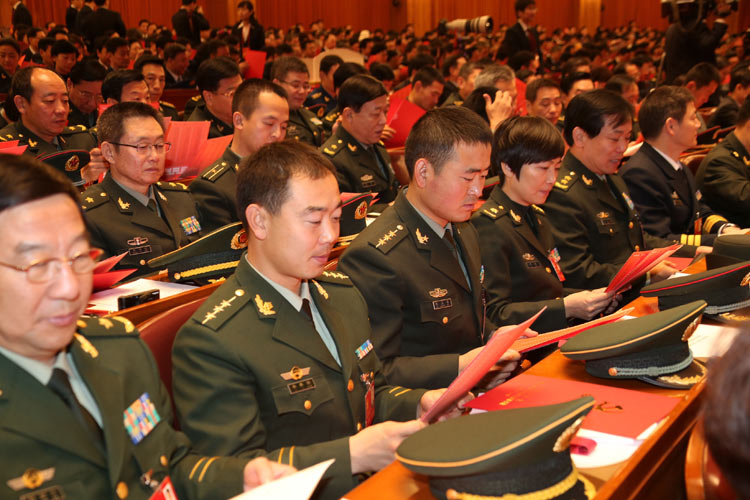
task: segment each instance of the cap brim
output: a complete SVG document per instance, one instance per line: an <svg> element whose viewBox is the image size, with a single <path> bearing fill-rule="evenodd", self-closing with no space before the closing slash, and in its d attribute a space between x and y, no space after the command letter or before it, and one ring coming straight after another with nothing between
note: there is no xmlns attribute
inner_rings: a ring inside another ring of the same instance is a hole
<svg viewBox="0 0 750 500"><path fill-rule="evenodd" d="M645 377L638 377L639 380L646 382L650 384L665 388L676 389L689 389L705 377L706 369L702 363L694 359L690 365L682 370L677 372L665 375L653 377L643 376Z"/></svg>

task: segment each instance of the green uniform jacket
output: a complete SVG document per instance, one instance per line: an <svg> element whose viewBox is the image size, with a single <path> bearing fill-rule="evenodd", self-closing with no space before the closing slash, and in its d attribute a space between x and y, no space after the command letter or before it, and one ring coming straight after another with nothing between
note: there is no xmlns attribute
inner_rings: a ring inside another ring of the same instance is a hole
<svg viewBox="0 0 750 500"><path fill-rule="evenodd" d="M608 184L589 170L569 151L563 160L558 179L544 206L561 258L561 266L566 279L566 286L581 289L593 289L607 286L611 280L633 251L669 246L672 242L644 233L624 182L617 174L608 175L617 198L613 194ZM633 284L634 293L643 284L645 277Z"/></svg>
<svg viewBox="0 0 750 500"><path fill-rule="evenodd" d="M328 273L310 282L310 292L336 343L343 366L339 367L304 313L298 311L250 266L243 255L235 274L216 290L178 333L173 349L174 397L182 429L193 441L197 449L210 454L250 457L265 455L271 460L290 464L300 469L330 458L337 459L327 472L316 498L337 499L356 485L349 458L349 438L365 424L365 376L375 381L375 422L413 419L423 391L387 386L375 351L360 357L354 352L369 339L366 303L341 273Z"/></svg>
<svg viewBox="0 0 750 500"><path fill-rule="evenodd" d="M386 149L382 143L373 144L370 150L365 150L341 124L334 135L326 141L321 149L329 158L336 168L340 192L362 193L373 192L378 194L378 204L384 209L385 205L395 200L398 190L398 184ZM386 170L384 174L375 156L377 154Z"/></svg>
<svg viewBox="0 0 750 500"><path fill-rule="evenodd" d="M233 134L233 126L225 123L221 120L213 115L207 108L205 102L202 102L197 105L190 115L187 121L209 121L210 123L208 138L209 139Z"/></svg>
<svg viewBox="0 0 750 500"><path fill-rule="evenodd" d="M750 227L750 155L733 132L726 136L722 142L715 146L702 162L696 176L697 187L703 195L703 201L719 214L743 228Z"/></svg>
<svg viewBox="0 0 750 500"><path fill-rule="evenodd" d="M321 120L315 116L315 114L305 108L300 108L296 110L290 110L286 137L304 142L318 148L324 143L324 137Z"/></svg>
<svg viewBox="0 0 750 500"><path fill-rule="evenodd" d="M489 198L472 217L472 223L477 229L485 275L485 286L487 293L487 316L497 325L517 324L527 319L546 305L547 309L531 327L540 333L567 327L564 304L561 298L564 294L563 285L558 278L550 261L550 254L556 246L544 211L537 206L521 207L510 200L498 184L492 191ZM525 218L526 210L531 210L536 220L537 232L533 231Z"/></svg>
<svg viewBox="0 0 750 500"><path fill-rule="evenodd" d="M0 499L32 498L105 499L117 498L125 491L128 499L148 499L154 492L140 480L151 469L153 480L160 481L169 473L180 499L203 498L207 499L226 498L242 492L244 459L200 457L191 453L188 439L172 427L172 411L169 398L160 380L158 369L149 349L139 338L132 324L117 318L80 319L79 332L70 348L76 368L92 394L101 412L107 457L91 441L90 437L61 398L16 364L0 354L0 439L2 443ZM124 425L123 412L146 393L162 420L137 444L133 443ZM37 485L22 478L32 478L34 469L54 475ZM60 491L63 496L45 496L44 490Z"/></svg>
<svg viewBox="0 0 750 500"><path fill-rule="evenodd" d="M189 188L198 206L204 231L209 232L230 223L239 221L237 210L236 195L236 182L238 166L241 159L237 154L232 151L230 144L219 159L190 184Z"/></svg>
<svg viewBox="0 0 750 500"><path fill-rule="evenodd" d="M201 230L197 207L186 186L179 183L159 182L153 186L156 198L162 213L162 218L139 202L113 181L112 176L107 176L103 182L90 187L81 195L81 199L84 216L90 234L92 247L104 249L104 257L128 253L118 264L117 269L134 268L138 269L133 276L154 272L145 264L148 260L172 251L197 239L207 233Z"/></svg>
<svg viewBox="0 0 750 500"><path fill-rule="evenodd" d="M471 290L458 262L445 242L441 240L410 204L402 191L393 206L387 208L374 222L358 235L341 257L339 269L350 276L367 301L373 333L373 345L384 365L388 380L392 383L412 387L438 388L447 386L458 375L458 356L482 344L482 329L484 317L480 276L480 254L477 232L469 222L454 224L454 238L460 248L471 282ZM492 330L488 324L485 331L489 334Z"/></svg>
<svg viewBox="0 0 750 500"><path fill-rule="evenodd" d="M68 126L82 125L87 128L95 127L98 117L98 110L95 110L90 113L84 113L77 108L71 100L70 105L70 112L68 116Z"/></svg>

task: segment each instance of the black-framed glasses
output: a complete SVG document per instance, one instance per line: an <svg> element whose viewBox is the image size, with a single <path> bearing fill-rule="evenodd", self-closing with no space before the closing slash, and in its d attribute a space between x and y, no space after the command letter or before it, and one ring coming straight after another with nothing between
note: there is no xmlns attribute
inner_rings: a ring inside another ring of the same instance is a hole
<svg viewBox="0 0 750 500"><path fill-rule="evenodd" d="M171 148L172 144L168 142L153 144L148 144L144 143L135 145L115 142L110 142L110 144L121 146L130 147L136 149L139 154L144 155L146 154L153 148L157 154L162 154L168 152Z"/></svg>
<svg viewBox="0 0 750 500"><path fill-rule="evenodd" d="M85 274L91 272L94 268L102 252L100 249L93 249L87 252L81 253L69 258L52 258L35 261L25 266L18 266L6 263L0 262L0 266L6 267L26 274L27 280L32 283L40 284L49 282L60 273L63 264L67 264L74 274Z"/></svg>

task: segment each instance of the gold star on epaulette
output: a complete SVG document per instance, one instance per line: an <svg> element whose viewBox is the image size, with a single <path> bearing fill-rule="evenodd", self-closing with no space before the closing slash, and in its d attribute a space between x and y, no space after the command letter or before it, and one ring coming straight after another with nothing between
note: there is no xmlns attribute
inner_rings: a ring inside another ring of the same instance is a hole
<svg viewBox="0 0 750 500"><path fill-rule="evenodd" d="M315 280L311 280L314 285L315 285L317 289L319 294L325 298L326 300L330 297L329 296L326 290Z"/></svg>
<svg viewBox="0 0 750 500"><path fill-rule="evenodd" d="M398 224L395 229L396 230L391 230L387 232L379 239L377 245L376 243L376 248L378 248L386 243L391 239L397 235L399 231L403 230L405 228L400 224Z"/></svg>
<svg viewBox="0 0 750 500"><path fill-rule="evenodd" d="M85 201L88 203L93 203L94 201L94 199L90 197L86 197Z"/></svg>
<svg viewBox="0 0 750 500"><path fill-rule="evenodd" d="M257 293L254 299L259 312L265 316L275 315L277 313L273 309L273 303L264 301Z"/></svg>
<svg viewBox="0 0 750 500"><path fill-rule="evenodd" d="M332 278L343 279L348 279L348 276L342 273L338 272L335 272L325 271L321 274L326 277Z"/></svg>
<svg viewBox="0 0 750 500"><path fill-rule="evenodd" d="M331 144L330 147L331 149L336 150L338 146L337 144Z"/></svg>
<svg viewBox="0 0 750 500"><path fill-rule="evenodd" d="M495 214L499 213L499 210L496 208L493 207L489 209L493 214ZM499 208L502 209L502 207Z"/></svg>
<svg viewBox="0 0 750 500"><path fill-rule="evenodd" d="M429 240L429 236L423 235L419 229L416 229L415 233L418 241L421 244L426 245Z"/></svg>
<svg viewBox="0 0 750 500"><path fill-rule="evenodd" d="M734 156L739 159L740 157L740 156L737 151L733 151L732 154ZM10 138L11 136L9 135L8 137Z"/></svg>
<svg viewBox="0 0 750 500"><path fill-rule="evenodd" d="M99 325L103 326L104 328L108 330L112 328L114 326L111 320L107 318L99 318L98 323L99 321Z"/></svg>
<svg viewBox="0 0 750 500"><path fill-rule="evenodd" d="M35 148L37 146L38 142L37 141L33 141L30 137L28 140L29 147Z"/></svg>
<svg viewBox="0 0 750 500"><path fill-rule="evenodd" d="M80 344L82 350L88 354L93 358L98 357L98 351L82 334L75 333L74 335Z"/></svg>
<svg viewBox="0 0 750 500"><path fill-rule="evenodd" d="M118 203L122 210L128 210L130 207L130 203L128 202L123 201L122 198L118 198Z"/></svg>
<svg viewBox="0 0 750 500"><path fill-rule="evenodd" d="M335 153L335 152L328 149L329 148L324 148L324 152L329 155L334 155Z"/></svg>
<svg viewBox="0 0 750 500"><path fill-rule="evenodd" d="M481 212L483 213L489 217L493 219L497 219L498 216L494 213L491 211L487 209L486 209Z"/></svg>
<svg viewBox="0 0 750 500"><path fill-rule="evenodd" d="M216 318L218 313L222 312L231 305L231 304L236 298L236 296L232 296L230 299L226 299L222 300L219 304L214 305L214 307L212 311L207 312L203 320L202 321L202 325L209 321Z"/></svg>

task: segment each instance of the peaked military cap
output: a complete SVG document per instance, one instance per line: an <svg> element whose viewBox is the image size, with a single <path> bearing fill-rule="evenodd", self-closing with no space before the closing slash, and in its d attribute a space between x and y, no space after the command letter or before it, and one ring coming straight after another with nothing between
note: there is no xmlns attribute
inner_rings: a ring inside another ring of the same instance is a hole
<svg viewBox="0 0 750 500"><path fill-rule="evenodd" d="M594 406L594 399L589 396L564 403L539 407L494 411L461 417L433 424L406 438L397 449L396 458L407 468L417 473L427 475L433 495L440 499L452 499L531 498L583 500L594 496L594 488L589 481L579 474L570 457L569 444L587 414Z"/></svg>
<svg viewBox="0 0 750 500"><path fill-rule="evenodd" d="M663 310L697 300L705 300L708 304L705 313L712 315L735 310L750 305L750 261L726 266L687 276L657 282L642 288L640 293L647 297L658 297L659 308Z"/></svg>
<svg viewBox="0 0 750 500"><path fill-rule="evenodd" d="M561 349L562 354L571 359L586 361L586 372L596 377L614 379L636 379L666 388L686 389L698 382L705 375L705 366L694 360L687 342L699 323L707 302L700 300L634 319L612 323L589 329L570 339Z"/></svg>
<svg viewBox="0 0 750 500"><path fill-rule="evenodd" d="M342 210L340 222L340 230L339 237L337 241L337 246L347 246L366 226L366 217L369 207L376 195L375 193L369 193L355 194L350 198L345 200L346 196L352 193L341 193L342 205Z"/></svg>
<svg viewBox="0 0 750 500"><path fill-rule="evenodd" d="M81 169L90 162L90 152L83 150L68 150L47 154L37 155L37 159L65 173L74 185L82 185L83 181L81 173Z"/></svg>
<svg viewBox="0 0 750 500"><path fill-rule="evenodd" d="M193 242L178 249L148 261L148 266L155 269L167 269L169 280L173 282L196 282L200 284L206 284L224 278L234 273L242 254L247 246L247 235L240 222L236 222L224 226Z"/></svg>
<svg viewBox="0 0 750 500"><path fill-rule="evenodd" d="M750 235L742 234L733 234L720 236L716 238L713 244L713 251L706 255L706 263L708 269L713 269L750 260Z"/></svg>

